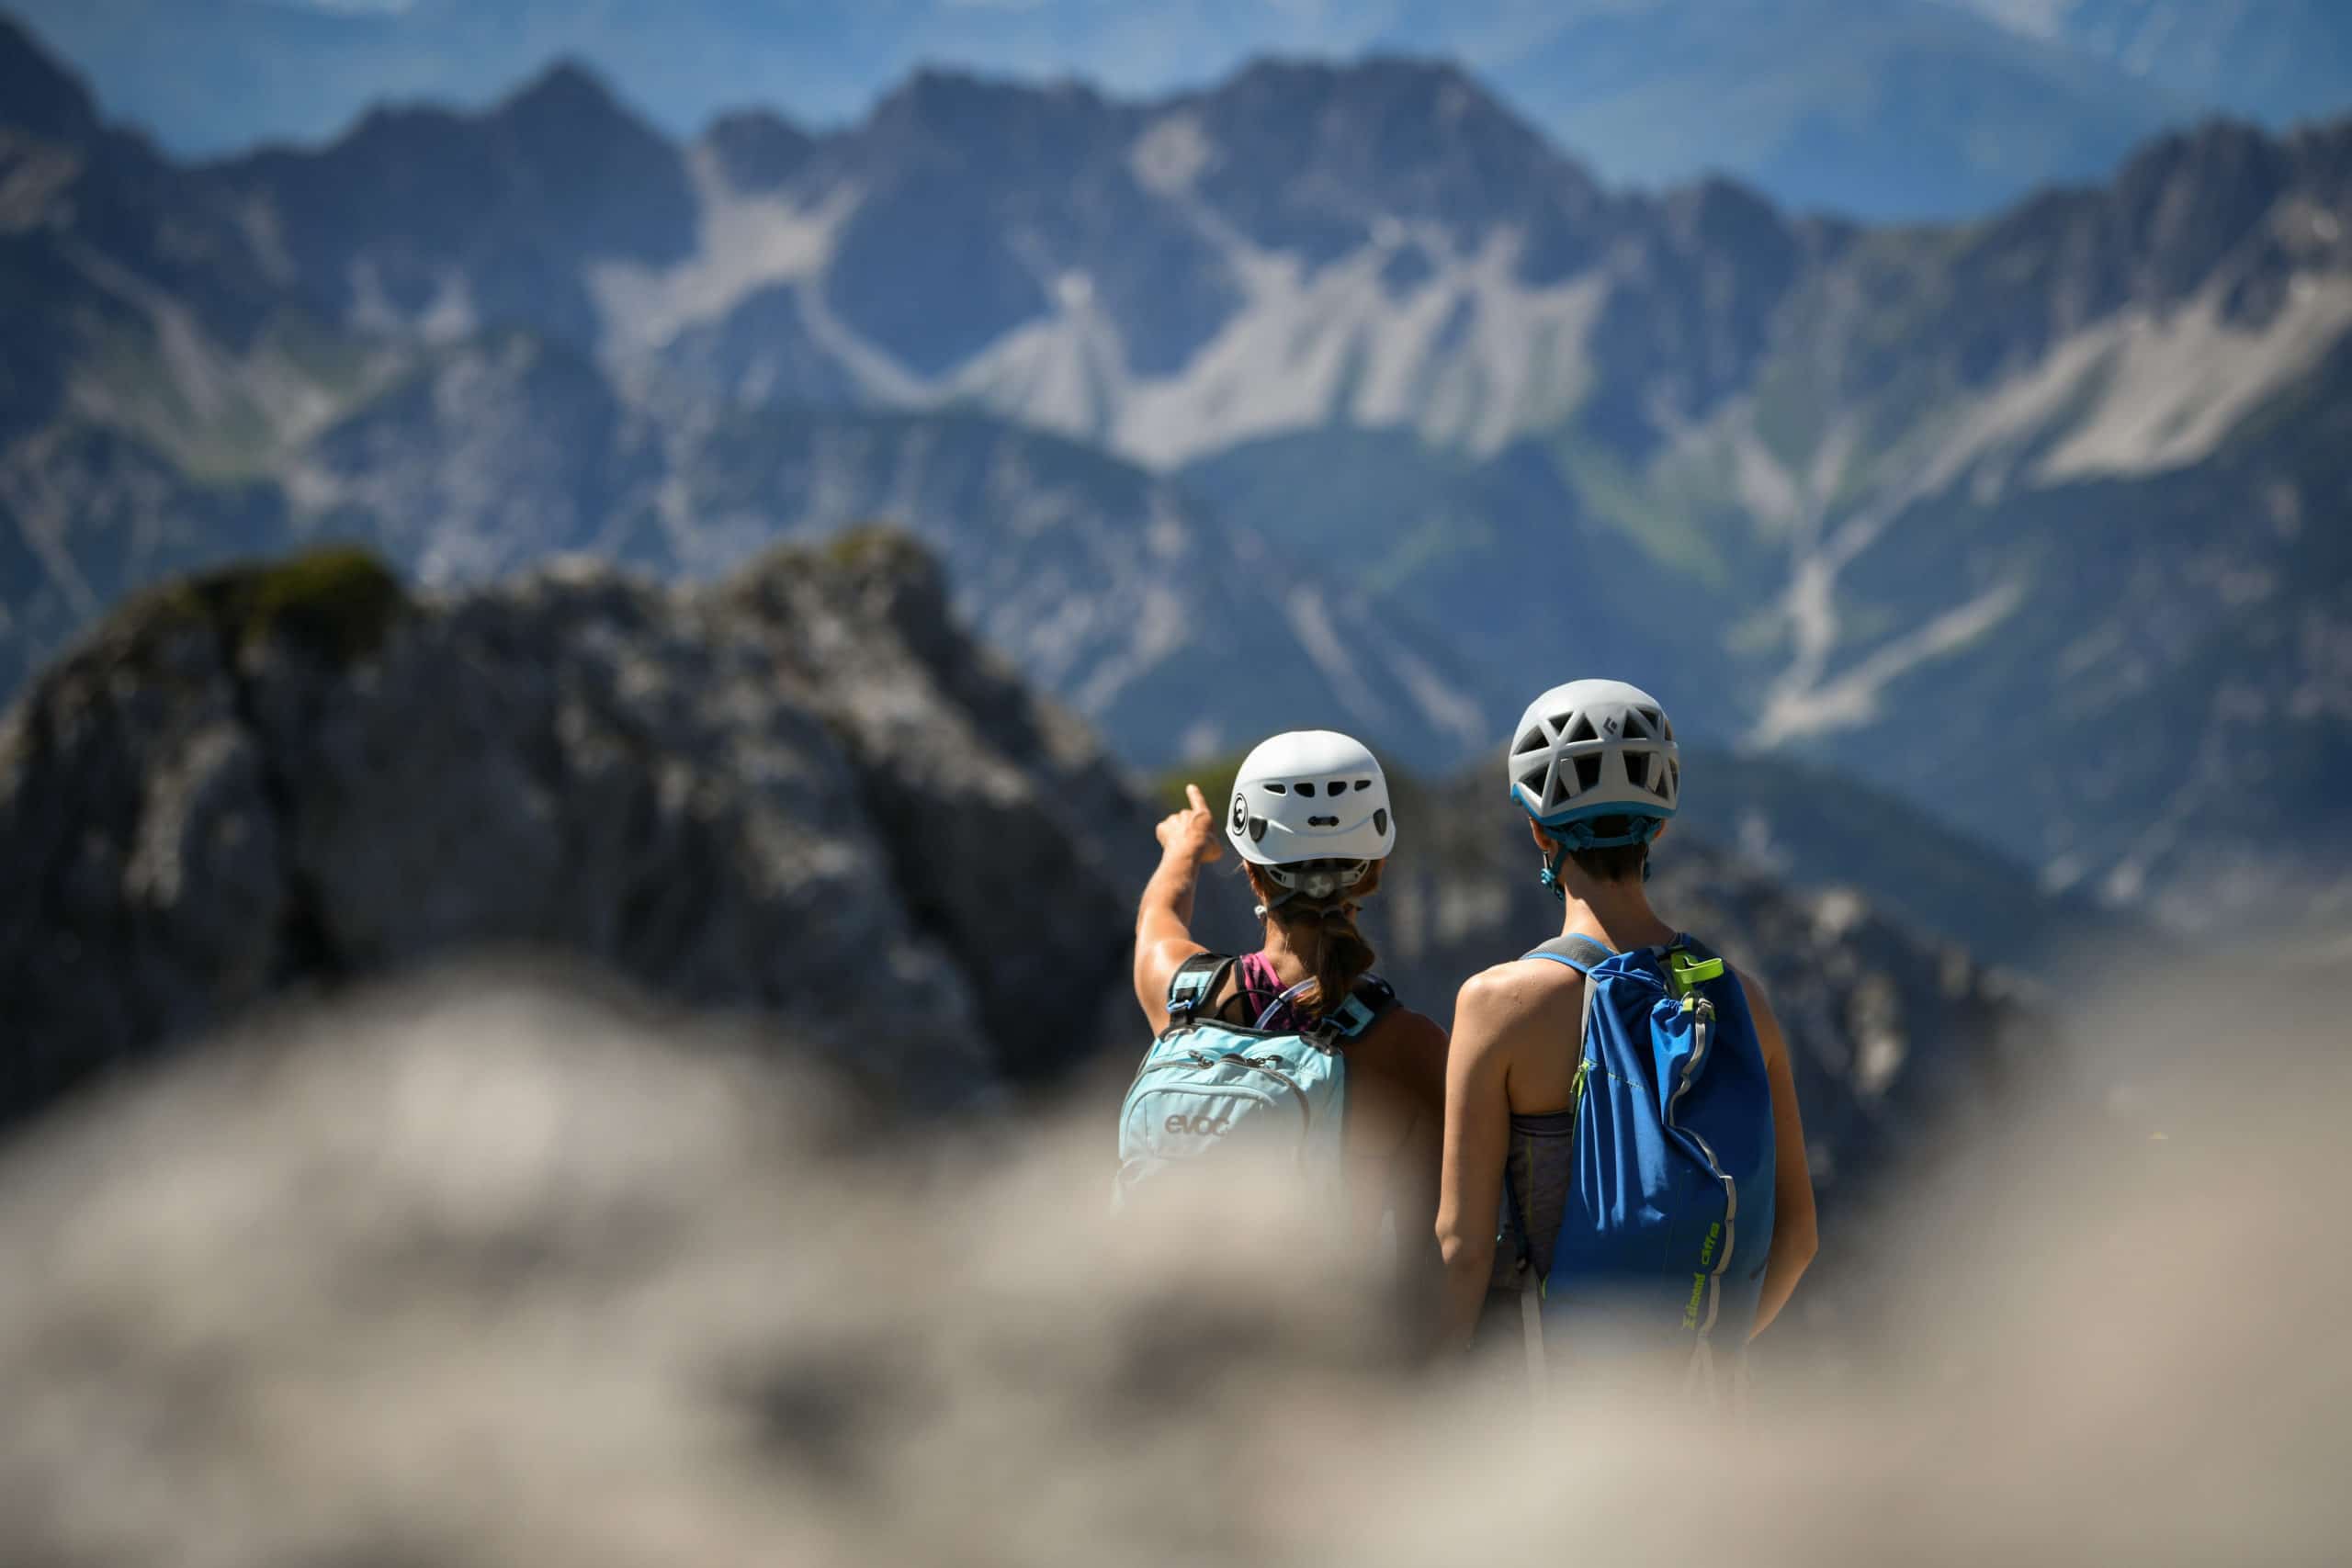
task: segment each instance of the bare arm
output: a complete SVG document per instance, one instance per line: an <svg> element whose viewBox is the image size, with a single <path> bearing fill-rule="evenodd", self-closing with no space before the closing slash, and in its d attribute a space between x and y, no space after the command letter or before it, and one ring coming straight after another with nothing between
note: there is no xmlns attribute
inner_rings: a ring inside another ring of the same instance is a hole
<svg viewBox="0 0 2352 1568"><path fill-rule="evenodd" d="M1814 1191L1806 1157L1804 1137L1785 1039L1766 994L1752 977L1740 976L1762 1049L1770 1084L1775 1128L1775 1212L1772 1241L1751 1338L1766 1329L1787 1303L1818 1247Z"/></svg>
<svg viewBox="0 0 2352 1568"><path fill-rule="evenodd" d="M1445 1270L1439 1322L1440 1346L1464 1349L1475 1332L1491 1274L1509 1137L1508 1054L1525 1007L1506 977L1493 971L1466 982L1460 994L1447 1063L1441 1183L1435 1227Z"/></svg>
<svg viewBox="0 0 2352 1568"><path fill-rule="evenodd" d="M1220 858L1225 849L1199 787L1187 784L1190 806L1162 819L1155 832L1163 848L1162 861L1145 887L1137 910L1133 979L1136 998L1156 1034L1167 1029L1167 989L1179 967L1190 957L1205 950L1190 933L1199 867Z"/></svg>

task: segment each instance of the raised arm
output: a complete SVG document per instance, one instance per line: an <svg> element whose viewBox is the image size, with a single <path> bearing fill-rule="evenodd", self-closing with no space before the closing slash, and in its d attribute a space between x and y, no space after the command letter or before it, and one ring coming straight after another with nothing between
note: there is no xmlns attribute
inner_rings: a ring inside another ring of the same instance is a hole
<svg viewBox="0 0 2352 1568"><path fill-rule="evenodd" d="M1440 1312L1439 1344L1444 1349L1466 1348L1476 1327L1491 1274L1509 1137L1508 1054L1523 1005L1505 972L1491 971L1467 981L1460 992L1448 1056L1441 1179L1436 1230L1445 1271Z"/></svg>
<svg viewBox="0 0 2352 1568"><path fill-rule="evenodd" d="M1816 1215L1801 1117L1785 1039L1765 992L1751 976L1742 974L1740 978L1761 1045L1768 1074L1775 1126L1775 1208L1773 1237L1751 1337L1762 1333L1784 1307L1817 1250Z"/></svg>
<svg viewBox="0 0 2352 1568"><path fill-rule="evenodd" d="M1199 867L1222 856L1224 846L1199 787L1187 784L1190 806L1165 818L1154 830L1163 849L1162 860L1145 888L1137 910L1133 978L1136 998L1156 1034L1168 1024L1167 992L1175 972L1185 960L1205 949L1190 935Z"/></svg>

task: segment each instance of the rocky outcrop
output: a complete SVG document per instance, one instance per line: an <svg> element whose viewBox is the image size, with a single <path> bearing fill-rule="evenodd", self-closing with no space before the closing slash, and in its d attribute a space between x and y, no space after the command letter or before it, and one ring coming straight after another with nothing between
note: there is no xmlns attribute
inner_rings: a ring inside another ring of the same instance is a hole
<svg viewBox="0 0 2352 1568"><path fill-rule="evenodd" d="M593 565L567 565L469 596L415 599L368 557L334 553L198 579L134 603L37 683L0 731L0 1012L10 1021L0 1118L21 1116L108 1066L167 1047L274 997L486 951L552 951L702 1010L783 1018L896 1103L933 1106L1052 1072L1091 1045L1099 998L1124 981L1127 908L1149 833L1088 737L1032 700L953 626L932 561L894 536L858 534L822 549L783 549L711 589L674 592Z"/></svg>

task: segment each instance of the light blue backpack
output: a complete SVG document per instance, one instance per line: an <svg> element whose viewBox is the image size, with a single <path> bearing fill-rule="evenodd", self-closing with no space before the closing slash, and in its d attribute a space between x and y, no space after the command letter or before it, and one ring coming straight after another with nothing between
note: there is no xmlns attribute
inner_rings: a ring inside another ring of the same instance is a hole
<svg viewBox="0 0 2352 1568"><path fill-rule="evenodd" d="M1345 1043L1363 1034L1395 999L1385 984L1367 976L1346 1000L1306 1031L1280 1032L1265 1027L1306 987L1305 982L1284 992L1261 1013L1258 1027L1244 1027L1204 1015L1235 961L1204 953L1186 961L1170 981L1168 1028L1152 1042L1121 1108L1119 1202L1169 1170L1236 1147L1290 1163L1312 1182L1340 1181L1346 1103Z"/></svg>

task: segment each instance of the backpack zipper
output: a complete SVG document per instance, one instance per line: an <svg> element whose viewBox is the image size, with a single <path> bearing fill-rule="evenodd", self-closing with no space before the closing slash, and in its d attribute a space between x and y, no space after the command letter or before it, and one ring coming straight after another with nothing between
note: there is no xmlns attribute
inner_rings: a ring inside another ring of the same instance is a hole
<svg viewBox="0 0 2352 1568"><path fill-rule="evenodd" d="M1714 1012L1712 1002L1701 995L1685 998L1684 1007L1694 1013L1694 1048L1685 1064L1674 1094L1669 1098L1665 1121L1669 1129L1684 1132L1699 1147L1713 1176L1723 1185L1726 1199L1724 1244L1709 1280L1709 1302L1706 1318L1697 1330L1700 1346L1707 1344L1720 1312L1720 1280L1731 1259L1736 1240L1736 1184L1723 1168L1706 1139L1695 1130L1679 1127L1674 1113L1703 1062L1710 1043Z"/></svg>
<svg viewBox="0 0 2352 1568"><path fill-rule="evenodd" d="M1212 1067L1221 1062L1237 1064L1267 1074L1289 1089L1301 1116L1303 1135L1311 1129L1311 1113L1307 1098L1303 1089L1280 1066L1280 1058L1253 1058L1242 1053L1229 1052L1214 1057L1195 1048L1155 1057L1148 1055L1133 1081L1139 1082L1146 1072L1183 1061L1199 1067Z"/></svg>
<svg viewBox="0 0 2352 1568"><path fill-rule="evenodd" d="M1303 1136L1311 1127L1311 1113L1305 1091L1292 1077L1278 1066L1279 1058L1253 1058L1237 1053L1228 1055L1225 1059L1238 1062L1272 1077L1290 1090L1301 1114Z"/></svg>

